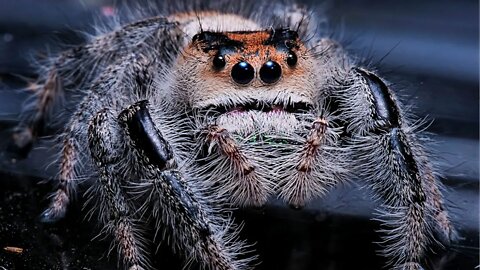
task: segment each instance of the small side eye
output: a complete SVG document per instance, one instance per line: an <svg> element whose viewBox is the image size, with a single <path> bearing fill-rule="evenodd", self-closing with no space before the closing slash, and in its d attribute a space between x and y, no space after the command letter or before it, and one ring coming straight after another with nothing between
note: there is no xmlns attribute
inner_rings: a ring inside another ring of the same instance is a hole
<svg viewBox="0 0 480 270"><path fill-rule="evenodd" d="M221 68L225 67L226 63L225 57L222 55L218 54L214 57L213 61L213 65L215 69L223 69Z"/></svg>
<svg viewBox="0 0 480 270"><path fill-rule="evenodd" d="M295 66L298 60L297 56L294 52L290 50L287 55L286 61L289 66L291 67Z"/></svg>

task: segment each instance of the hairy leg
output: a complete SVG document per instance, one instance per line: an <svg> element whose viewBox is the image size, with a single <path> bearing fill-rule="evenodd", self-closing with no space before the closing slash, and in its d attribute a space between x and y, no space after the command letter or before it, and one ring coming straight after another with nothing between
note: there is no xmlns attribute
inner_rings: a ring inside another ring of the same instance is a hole
<svg viewBox="0 0 480 270"><path fill-rule="evenodd" d="M41 215L44 222L53 222L63 217L71 198L74 194L75 188L78 183L78 176L82 174L82 167L91 165L85 155L87 140L87 133L85 127L98 110L107 105L116 106L127 103L134 99L146 94L151 85L152 79L152 69L158 63L148 61L146 56L141 54L142 50L139 49L139 53L134 55L129 55L122 59L121 64L115 64L108 66L93 84L91 90L78 106L67 126L65 132L62 136L64 146L60 158L60 167L58 187L56 191L52 197L50 207Z"/></svg>
<svg viewBox="0 0 480 270"><path fill-rule="evenodd" d="M173 44L179 42L179 33L175 30L177 24L173 22L168 22L165 18L155 17L149 19L129 24L110 33L95 38L87 44L76 47L67 51L52 59L40 72L42 73L37 83L38 87L35 91L36 99L27 108L27 116L16 131L14 135L15 144L21 149L30 147L32 141L40 134L53 110L63 100L67 104L72 104L71 101L88 93L85 89L91 89L91 86L105 70L108 66L118 64L131 52L139 53L139 45L162 54L158 58L169 62L169 54L176 52Z"/></svg>
<svg viewBox="0 0 480 270"><path fill-rule="evenodd" d="M142 101L131 106L119 115L119 120L125 130L129 147L135 153L139 171L142 181L134 184L136 192L147 194L149 204L153 206L152 216L156 222L157 234L163 235L163 239L170 239L174 249L179 252L187 258L187 265L192 258L210 269L244 269L247 261L236 258L242 249L242 245L234 240L236 234L228 228L229 221L223 217L217 215L218 211L212 209L210 200L195 179L188 179L185 173L180 170L169 143L164 139L158 127L151 118L147 101Z"/></svg>
<svg viewBox="0 0 480 270"><path fill-rule="evenodd" d="M142 236L140 221L135 214L135 210L127 198L122 186L126 182L122 175L119 175L118 165L125 156L122 133L113 113L105 109L97 113L90 123L88 131L88 138L90 151L99 172L98 178L98 182L95 186L97 195L92 193L100 198L97 208L99 208L100 220L104 225L104 232L114 236L115 242L118 248L120 256L125 266L131 270L135 270L149 268L148 259L145 254L144 247L146 241L144 236Z"/></svg>
<svg viewBox="0 0 480 270"><path fill-rule="evenodd" d="M75 186L73 182L77 177L77 173L78 151L77 140L71 137L64 140L60 161L60 170L58 183L55 191L51 196L49 207L42 213L41 218L42 222L54 222L66 215L65 214L68 206L75 191Z"/></svg>
<svg viewBox="0 0 480 270"><path fill-rule="evenodd" d="M417 141L417 136L405 117L394 95L387 85L374 73L362 69L356 68L350 71L347 87L338 92L339 108L343 115L350 137L349 141L352 146L356 160L356 169L370 184L372 188L384 201L384 206L379 215L379 219L383 221L385 237L382 243L384 255L388 257L394 268L411 270L422 269L421 264L428 246L433 240L432 227L446 228L444 234L449 235L453 229L448 220L448 216L442 205L441 196L430 164L421 145Z"/></svg>

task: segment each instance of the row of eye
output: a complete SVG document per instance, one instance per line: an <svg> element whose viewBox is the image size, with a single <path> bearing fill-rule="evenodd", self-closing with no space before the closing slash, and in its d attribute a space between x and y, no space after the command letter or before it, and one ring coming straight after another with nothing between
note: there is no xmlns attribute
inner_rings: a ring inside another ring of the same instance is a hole
<svg viewBox="0 0 480 270"><path fill-rule="evenodd" d="M251 82L255 75L255 71L252 65L245 61L240 61L232 67L231 76L234 81L239 84L245 85ZM260 78L264 83L271 84L276 82L280 79L282 72L281 67L276 61L269 60L262 65L259 72ZM225 67L226 63L225 57L222 55L216 55L213 60L213 65L217 70ZM297 62L298 58L294 52L290 51L287 55L286 60L287 64L291 67L295 66Z"/></svg>

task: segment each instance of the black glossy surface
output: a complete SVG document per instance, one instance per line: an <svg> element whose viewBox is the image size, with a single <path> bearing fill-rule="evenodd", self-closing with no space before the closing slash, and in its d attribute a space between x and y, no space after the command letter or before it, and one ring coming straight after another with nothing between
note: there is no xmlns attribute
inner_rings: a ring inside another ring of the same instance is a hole
<svg viewBox="0 0 480 270"><path fill-rule="evenodd" d="M249 83L250 82L251 82L254 77L255 71L253 67L247 62L243 61L236 63L232 68L231 73L232 80L233 79L236 83L244 85Z"/></svg>
<svg viewBox="0 0 480 270"><path fill-rule="evenodd" d="M415 113L422 117L427 115L436 120L428 126L428 131L439 134L433 138L437 143L428 147L437 153L447 192L448 206L461 237L449 252L429 257L431 269L473 269L479 264L478 201L478 3L473 1L367 1L340 0L331 2L328 6L335 38L341 40L352 52L371 59L381 75L393 82L394 90L415 105ZM236 212L236 220L245 222L242 238L254 244L262 262L257 269L286 269L290 270L311 269L380 269L385 261L374 253L379 247L372 242L381 240L375 232L379 228L377 223L370 220L375 203L370 200L370 195L355 184L333 190L325 199L317 199L304 210L295 211L276 201L261 209L248 209ZM27 159L20 159L2 152L0 156L0 269L117 269L115 253L107 260L108 242L100 239L90 240L98 233L94 222L85 221L81 196L68 213L66 219L56 224L41 224L37 218L47 204L46 197L52 188L50 183L39 183L55 174L55 168L49 165L58 147L54 143L44 140L38 143ZM0 134L0 147L5 148L9 138L9 131L14 125L26 95L11 90L20 86L21 80L16 74L28 75L33 73L26 57L35 50L53 47L58 43L51 33L55 33L68 43L77 43L80 39L72 29L89 29L88 24L92 21L90 10L101 10L99 1L65 1L61 2L52 0L34 1L20 0L16 1L0 0L0 86ZM164 269L173 269L181 263L163 246L156 257L156 264ZM4 247L19 247L24 249L21 254L4 251Z"/></svg>
<svg viewBox="0 0 480 270"><path fill-rule="evenodd" d="M168 161L173 158L172 150L167 142L161 135L161 131L157 130L148 109L148 101L142 101L139 105L138 111L135 112L132 116L128 116L129 112L125 110L120 118L126 122L130 138L134 141L136 146L143 151L145 155L150 161L151 163L156 165L163 170L167 164Z"/></svg>
<svg viewBox="0 0 480 270"><path fill-rule="evenodd" d="M225 57L223 55L219 55L219 54L215 56L213 60L213 65L217 70L222 68L225 67L226 63Z"/></svg>
<svg viewBox="0 0 480 270"><path fill-rule="evenodd" d="M281 66L277 63L274 61L267 61L266 63L262 65L259 72L260 78L263 82L269 84L277 82L280 78L282 73Z"/></svg>
<svg viewBox="0 0 480 270"><path fill-rule="evenodd" d="M298 60L298 58L296 54L292 51L289 51L287 55L286 62L287 60L287 64L291 67L294 67L296 64Z"/></svg>

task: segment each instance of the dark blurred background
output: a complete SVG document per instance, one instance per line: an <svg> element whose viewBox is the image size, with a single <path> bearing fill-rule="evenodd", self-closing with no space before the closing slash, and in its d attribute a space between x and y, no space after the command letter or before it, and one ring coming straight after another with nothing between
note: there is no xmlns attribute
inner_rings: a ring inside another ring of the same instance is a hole
<svg viewBox="0 0 480 270"><path fill-rule="evenodd" d="M354 54L378 67L378 72L396 85L396 91L410 103L415 104L414 111L418 116L433 120L427 129L437 143L430 147L437 155L444 178L449 211L460 233L459 241L448 251L435 250L428 259L429 269L473 269L479 265L479 168L478 143L479 128L478 35L478 1L376 1L334 0L324 3L306 2L311 6L323 10L329 19L333 37L339 40ZM6 150L11 130L18 121L21 106L28 95L15 90L24 85L23 76L32 77L35 72L29 59L38 51L57 50L60 39L62 44L74 44L82 41L80 31L91 31L92 14L111 15L112 1L90 0L77 1L69 0L0 0L0 147L0 269L117 269L116 258L107 259L108 242L92 239L96 234L95 223L83 221L80 203L72 208L66 219L57 224L43 224L38 221L38 216L47 203L45 199L51 188L51 183L42 181L51 177L56 169L48 166L56 146L41 140L25 160ZM350 186L337 188L324 199L318 199L305 209L294 211L275 201L262 209L246 209L236 213L237 219L245 222L243 238L254 244L262 262L258 269L381 269L385 261L375 253L379 246L371 243L381 240L375 232L379 224L371 220L375 203L370 200L367 192L359 189L359 184L354 183ZM180 262L163 246L155 264L172 270ZM17 247L23 249L16 251L6 247Z"/></svg>

